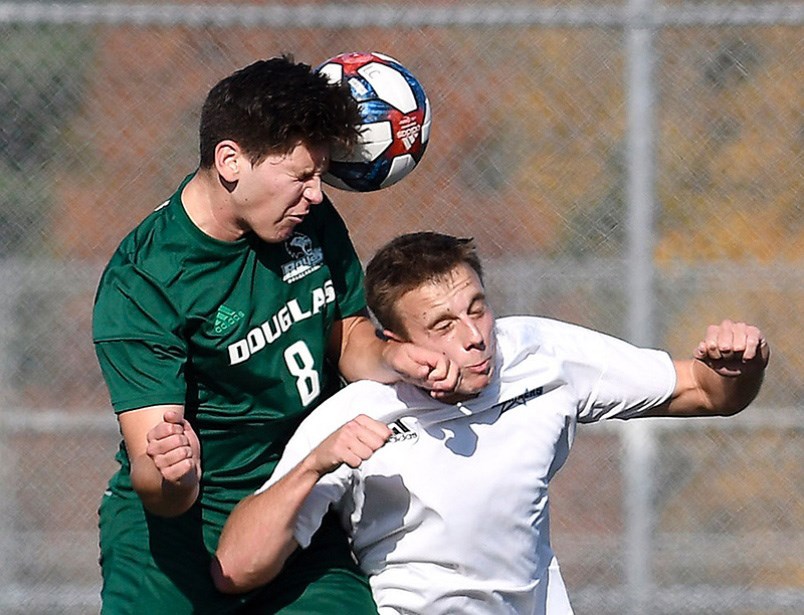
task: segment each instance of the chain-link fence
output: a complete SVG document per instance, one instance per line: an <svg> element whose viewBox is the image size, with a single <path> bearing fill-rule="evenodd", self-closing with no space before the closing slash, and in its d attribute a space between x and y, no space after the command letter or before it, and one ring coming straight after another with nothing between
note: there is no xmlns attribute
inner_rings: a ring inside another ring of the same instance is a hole
<svg viewBox="0 0 804 615"><path fill-rule="evenodd" d="M804 466L802 462L804 375L800 313L804 291L804 215L802 208L804 125L804 3L629 0L605 4L540 0L527 2L419 1L380 5L288 0L285 4L0 3L0 511L0 613L86 613L98 610L96 512L119 437L92 350L90 324L93 293L101 268L125 233L166 197L196 164L196 131L200 103L213 82L252 60L288 51L311 65L345 50L377 50L394 56L420 77L434 108L431 141L422 163L407 180L375 194L330 191L363 258L399 232L429 228L475 237L487 262L490 293L498 313L539 313L574 321L687 357L707 324L729 316L759 323L771 342L774 357L763 391L753 407L734 419L582 427L568 464L555 481L552 495L554 542L577 613L799 613L804 603Z"/></svg>

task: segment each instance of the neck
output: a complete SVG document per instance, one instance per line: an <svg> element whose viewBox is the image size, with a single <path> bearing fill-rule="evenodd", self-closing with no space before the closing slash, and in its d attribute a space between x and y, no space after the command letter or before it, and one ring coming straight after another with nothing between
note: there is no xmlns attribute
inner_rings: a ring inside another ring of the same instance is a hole
<svg viewBox="0 0 804 615"><path fill-rule="evenodd" d="M437 399L445 404L454 405L469 401L478 397L480 393L479 392L474 394L469 394L453 393L448 395Z"/></svg>
<svg viewBox="0 0 804 615"><path fill-rule="evenodd" d="M243 237L246 231L239 226L236 218L233 214L234 205L230 190L221 184L217 173L213 170L200 169L197 173L184 188L181 197L182 203L189 218L200 230L211 237L223 241L235 241Z"/></svg>

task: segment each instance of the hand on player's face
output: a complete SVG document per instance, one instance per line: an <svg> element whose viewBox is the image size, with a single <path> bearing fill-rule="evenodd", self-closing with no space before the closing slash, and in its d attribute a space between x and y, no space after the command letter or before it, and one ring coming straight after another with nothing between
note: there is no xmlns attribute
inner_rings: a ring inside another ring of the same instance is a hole
<svg viewBox="0 0 804 615"><path fill-rule="evenodd" d="M201 474L200 457L200 441L189 423L178 412L169 411L164 413L164 420L149 431L146 436L148 442L146 452L160 472L164 480L177 485L198 480Z"/></svg>
<svg viewBox="0 0 804 615"><path fill-rule="evenodd" d="M388 365L398 373L405 381L430 391L433 396L437 398L454 392L459 383L460 373L458 366L447 357L444 353L407 342L396 340L387 345L385 353L385 359Z"/></svg>
<svg viewBox="0 0 804 615"><path fill-rule="evenodd" d="M694 353L695 358L705 363L722 376L733 377L738 376L745 372L764 369L768 362L770 352L768 345L761 332L757 327L741 322L734 322L730 320L724 320L718 325L710 325L707 329L705 337L698 345Z"/></svg>
<svg viewBox="0 0 804 615"><path fill-rule="evenodd" d="M409 341L425 350L441 355L442 361L432 364L430 379L437 379L446 374L453 388L426 386L434 391L433 396L448 402L476 395L490 383L493 374L496 349L493 314L487 303L483 286L476 272L468 266L461 264L443 278L423 285L404 294L394 307L404 325Z"/></svg>

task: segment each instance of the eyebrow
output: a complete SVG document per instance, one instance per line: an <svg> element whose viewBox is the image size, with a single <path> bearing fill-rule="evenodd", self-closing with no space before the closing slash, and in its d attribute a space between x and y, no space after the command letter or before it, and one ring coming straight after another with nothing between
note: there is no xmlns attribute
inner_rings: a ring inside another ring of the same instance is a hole
<svg viewBox="0 0 804 615"><path fill-rule="evenodd" d="M436 315L425 323L425 328L429 330L433 329L436 325L445 320L455 318L456 316L450 309L444 309L436 314ZM483 292L477 292L472 298L467 309L467 312L471 312L474 307L479 303L486 304L486 294Z"/></svg>

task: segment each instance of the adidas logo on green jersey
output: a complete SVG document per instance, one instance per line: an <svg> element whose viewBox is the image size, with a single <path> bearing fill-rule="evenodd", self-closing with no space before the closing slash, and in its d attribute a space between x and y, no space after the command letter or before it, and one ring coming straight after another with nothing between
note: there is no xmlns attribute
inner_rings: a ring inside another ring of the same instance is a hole
<svg viewBox="0 0 804 615"><path fill-rule="evenodd" d="M241 311L236 312L224 305L221 305L216 313L214 329L215 333L222 333L234 325L244 317L244 313Z"/></svg>

